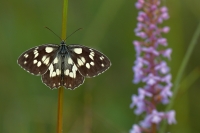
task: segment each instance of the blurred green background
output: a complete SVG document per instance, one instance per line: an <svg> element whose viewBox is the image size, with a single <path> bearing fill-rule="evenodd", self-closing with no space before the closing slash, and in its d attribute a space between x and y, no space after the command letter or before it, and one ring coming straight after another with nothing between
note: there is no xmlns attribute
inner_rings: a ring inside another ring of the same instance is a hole
<svg viewBox="0 0 200 133"><path fill-rule="evenodd" d="M107 55L112 62L112 67L102 75L91 79L87 79L83 85L73 91L69 90L65 90L64 99L64 133L128 133L132 126L137 121L133 111L129 107L131 100L131 96L136 93L139 86L132 84L133 75L132 68L135 57L135 51L132 42L136 38L133 32L137 22L136 17L138 12L134 5L137 0L69 0L67 31L68 35L79 28L84 28L66 40L68 44L83 44L98 49ZM0 133L56 133L57 111L57 102L58 90L51 90L42 83L40 77L34 76L26 72L18 66L16 61L20 54L31 47L47 43L54 43L59 44L60 40L43 26L47 26L60 36L61 31L62 8L62 0L0 0ZM172 59L169 63L174 81L193 34L198 24L200 16L200 0L164 0L161 2L169 8L170 19L163 24L171 27L170 33L163 36L167 37L169 45L173 50ZM200 44L199 40L189 62L182 81L180 90L176 98L175 104L173 107L176 111L177 124L168 127L168 131L172 133L200 133L200 84L199 80L200 72Z"/></svg>

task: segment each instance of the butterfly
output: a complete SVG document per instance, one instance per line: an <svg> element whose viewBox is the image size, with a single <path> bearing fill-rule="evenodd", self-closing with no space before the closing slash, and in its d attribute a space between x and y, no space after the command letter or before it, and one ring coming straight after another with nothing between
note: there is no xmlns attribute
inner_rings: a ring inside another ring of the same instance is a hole
<svg viewBox="0 0 200 133"><path fill-rule="evenodd" d="M86 78L94 77L102 73L108 69L111 65L111 63L108 57L100 52L92 48L81 45L74 44L68 45L66 45L65 41L61 41L60 45L54 44L46 44L31 48L20 55L17 61L18 64L25 70L30 73L34 75L40 76L41 74L41 79L43 83L51 89L57 88L61 87L61 86L72 90L76 88L82 84Z"/></svg>

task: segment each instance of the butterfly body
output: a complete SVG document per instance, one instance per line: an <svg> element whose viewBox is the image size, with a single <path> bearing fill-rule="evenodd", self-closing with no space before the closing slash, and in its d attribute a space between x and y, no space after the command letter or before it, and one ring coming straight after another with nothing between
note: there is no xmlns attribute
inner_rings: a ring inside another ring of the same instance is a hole
<svg viewBox="0 0 200 133"><path fill-rule="evenodd" d="M34 75L41 75L42 81L43 83L52 89L54 88L58 88L62 86L69 89L73 89L77 87L83 83L86 76L87 77L95 77L109 68L111 64L110 60L103 54L100 52L92 48L87 47L82 45L66 45L64 41L62 41L60 45L52 44L47 44L32 48L26 51L20 56L18 60L18 64L27 71L33 74Z"/></svg>

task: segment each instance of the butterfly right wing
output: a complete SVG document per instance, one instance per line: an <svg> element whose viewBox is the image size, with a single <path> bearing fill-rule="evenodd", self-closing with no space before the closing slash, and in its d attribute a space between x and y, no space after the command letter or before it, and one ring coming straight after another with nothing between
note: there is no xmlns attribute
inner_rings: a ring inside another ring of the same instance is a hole
<svg viewBox="0 0 200 133"><path fill-rule="evenodd" d="M47 70L51 63L54 59L56 55L56 53L59 47L59 45L51 44L47 44L45 45L41 45L30 49L26 51L21 55L19 57L17 61L18 64L24 69L30 73L34 75L40 75L44 74Z"/></svg>

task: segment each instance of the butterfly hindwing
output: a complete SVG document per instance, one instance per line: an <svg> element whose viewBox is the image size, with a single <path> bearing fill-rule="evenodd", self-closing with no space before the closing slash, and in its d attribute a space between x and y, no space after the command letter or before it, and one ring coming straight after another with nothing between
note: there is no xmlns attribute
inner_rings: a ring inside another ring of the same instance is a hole
<svg viewBox="0 0 200 133"><path fill-rule="evenodd" d="M86 77L94 77L100 74L109 68L111 64L110 61L105 55L98 51L92 48L87 47L82 45L70 45L68 46L69 50L70 57L71 57L73 61L76 65L81 74Z"/></svg>
<svg viewBox="0 0 200 133"><path fill-rule="evenodd" d="M62 71L61 66L61 56L57 54L57 55L51 63L48 68L48 69L45 74L42 75L42 82L46 85L52 89L55 88L60 88L58 87L62 86L62 73L61 69Z"/></svg>
<svg viewBox="0 0 200 133"><path fill-rule="evenodd" d="M54 88L58 88L61 86L62 86L69 89L73 89L77 87L83 83L84 82L84 78L79 72L77 69L76 65L73 62L69 56L60 57L62 56L58 54L55 58L53 62L50 65L47 71L43 76L42 74L42 79L43 83L52 89Z"/></svg>
<svg viewBox="0 0 200 133"><path fill-rule="evenodd" d="M50 44L46 44L48 45L41 45L30 49L26 51L21 55L20 56L17 61L19 65L27 71L35 75L40 75L44 74L47 70L51 62L52 62L55 57L58 47L58 45Z"/></svg>
<svg viewBox="0 0 200 133"><path fill-rule="evenodd" d="M63 85L64 87L69 89L73 89L81 85L84 81L84 76L79 73L81 72L79 72L77 67L74 63L69 55L65 57L64 65L63 80Z"/></svg>

